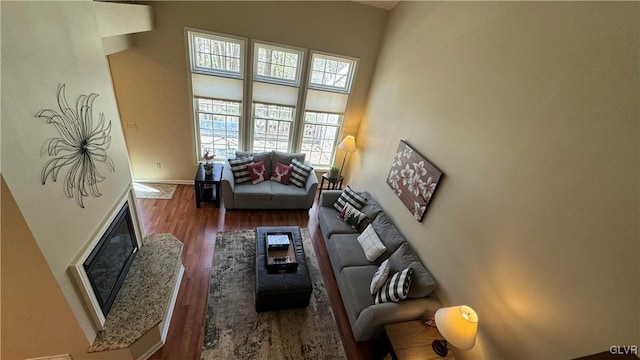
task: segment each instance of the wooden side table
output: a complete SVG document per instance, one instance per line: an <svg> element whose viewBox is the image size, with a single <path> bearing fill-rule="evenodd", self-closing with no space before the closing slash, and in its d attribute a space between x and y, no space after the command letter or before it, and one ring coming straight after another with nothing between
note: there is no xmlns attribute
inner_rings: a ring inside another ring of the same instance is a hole
<svg viewBox="0 0 640 360"><path fill-rule="evenodd" d="M211 201L215 202L216 207L220 208L221 188L221 182L223 165L218 163L214 163L214 166L210 175L205 175L204 164L200 163L194 179L196 204L197 208L201 208L201 201Z"/></svg>
<svg viewBox="0 0 640 360"><path fill-rule="evenodd" d="M339 178L333 178L329 177L329 173L324 173L321 178L321 181L319 187L319 192L318 199L319 199L322 191L324 182L328 180L327 190L337 190L335 189L341 190L342 188L344 177L342 176L337 177Z"/></svg>
<svg viewBox="0 0 640 360"><path fill-rule="evenodd" d="M432 347L432 340L445 339L439 332L436 327L426 327L423 320L416 320L400 323L386 324L384 327L395 357L389 355L384 359L411 360L429 360L456 359L450 349L446 357L441 357L435 353Z"/></svg>

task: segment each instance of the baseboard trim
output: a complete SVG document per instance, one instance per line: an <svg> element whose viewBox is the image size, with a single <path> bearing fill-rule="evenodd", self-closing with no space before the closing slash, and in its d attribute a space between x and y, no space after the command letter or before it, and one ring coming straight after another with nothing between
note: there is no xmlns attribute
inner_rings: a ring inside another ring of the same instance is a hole
<svg viewBox="0 0 640 360"><path fill-rule="evenodd" d="M173 184L180 185L178 184L189 185L194 185L194 181L192 180L171 180L149 179L135 179L134 177L133 181L135 182L142 183L147 183L168 184Z"/></svg>

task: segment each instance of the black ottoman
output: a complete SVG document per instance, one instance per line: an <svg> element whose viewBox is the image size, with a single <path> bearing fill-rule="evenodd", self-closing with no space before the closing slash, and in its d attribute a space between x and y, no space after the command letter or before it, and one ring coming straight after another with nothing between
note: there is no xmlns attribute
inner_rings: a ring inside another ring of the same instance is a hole
<svg viewBox="0 0 640 360"><path fill-rule="evenodd" d="M312 290L312 285L303 246L299 227L258 227L256 230L256 278L255 307L257 312L290 308L304 308L308 306ZM267 232L291 232L295 243L296 257L298 262L297 271L293 272L269 272L267 267L266 243L265 238Z"/></svg>

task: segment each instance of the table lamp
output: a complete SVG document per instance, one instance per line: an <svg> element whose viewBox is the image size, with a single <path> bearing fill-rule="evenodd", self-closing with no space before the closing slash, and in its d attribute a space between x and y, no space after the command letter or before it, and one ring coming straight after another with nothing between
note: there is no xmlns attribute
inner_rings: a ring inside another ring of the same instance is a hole
<svg viewBox="0 0 640 360"><path fill-rule="evenodd" d="M354 136L350 135L348 135L342 140L338 146L339 149L345 151L345 155L344 155L342 164L340 170L339 176L341 175L344 165L346 159L347 153L352 153L356 151L356 145Z"/></svg>
<svg viewBox="0 0 640 360"><path fill-rule="evenodd" d="M448 352L447 344L449 343L457 348L466 350L470 349L474 346L477 331L478 317L475 311L469 306L464 305L460 306L446 307L437 310L435 314L435 319L436 325L440 333L446 340L434 340L432 346L435 353L442 357L446 356Z"/></svg>

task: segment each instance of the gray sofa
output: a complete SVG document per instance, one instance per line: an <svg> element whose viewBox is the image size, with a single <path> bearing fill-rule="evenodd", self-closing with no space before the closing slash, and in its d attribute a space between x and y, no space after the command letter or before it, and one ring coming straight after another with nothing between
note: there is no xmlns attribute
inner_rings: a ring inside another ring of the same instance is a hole
<svg viewBox="0 0 640 360"><path fill-rule="evenodd" d="M235 184L234 178L229 161L224 164L221 183L222 198L226 209L307 209L312 208L318 181L313 171L308 178L304 188L291 184L285 185L275 181L268 180L257 184L247 183ZM294 158L301 162L305 162L305 153L290 153L275 151L257 153L241 152L236 152L236 158L252 155L255 162L263 160L270 174L274 163L278 162L288 165Z"/></svg>
<svg viewBox="0 0 640 360"><path fill-rule="evenodd" d="M436 286L435 282L422 263L417 254L392 223L368 192L357 193L367 200L367 204L361 211L368 216L358 229L364 229L370 222L387 250L373 263L368 261L357 239L358 233L349 225L337 218L338 212L332 205L340 197L341 191L327 190L322 192L318 208L319 224L344 306L356 341L372 340L382 334L384 324L429 318L442 305L433 292ZM408 298L398 302L375 304L369 289L372 277L381 263L389 258L391 268L389 276L410 266L413 270Z"/></svg>

